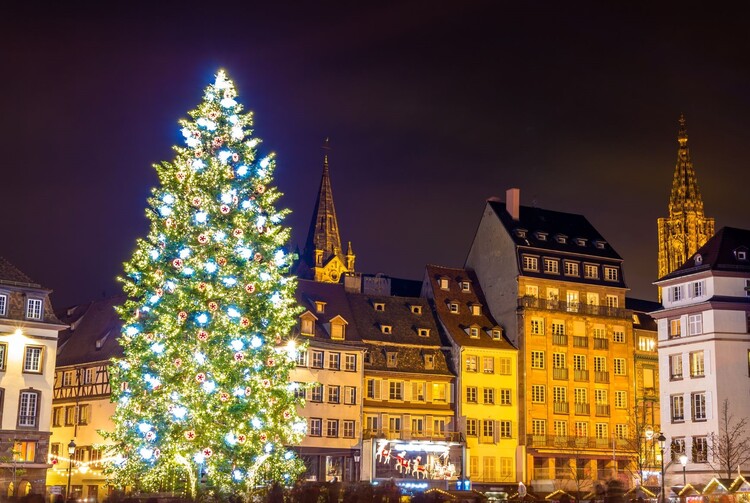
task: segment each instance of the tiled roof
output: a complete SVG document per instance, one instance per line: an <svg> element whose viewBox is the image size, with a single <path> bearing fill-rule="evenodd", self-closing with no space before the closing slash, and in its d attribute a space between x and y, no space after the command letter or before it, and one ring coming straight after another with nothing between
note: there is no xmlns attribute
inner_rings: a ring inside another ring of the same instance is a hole
<svg viewBox="0 0 750 503"><path fill-rule="evenodd" d="M660 303L643 299L630 298L626 297L625 302L625 308L633 311L633 312L637 317L638 324L634 318L634 328L637 329L657 332L657 325L655 320L649 313L660 310L662 306Z"/></svg>
<svg viewBox="0 0 750 503"><path fill-rule="evenodd" d="M659 279L659 281L673 278L708 270L735 272L750 272L750 230L728 227L723 227L718 231L691 257L687 261L674 271ZM741 261L739 252L744 251L745 259Z"/></svg>
<svg viewBox="0 0 750 503"><path fill-rule="evenodd" d="M365 364L366 370L415 373L434 375L455 375L450 371L449 364L450 359L445 351L438 347L411 347L380 345L368 345L369 363ZM388 367L388 353L397 353L397 361L395 366ZM429 369L425 368L425 355L433 355L433 368Z"/></svg>
<svg viewBox="0 0 750 503"><path fill-rule="evenodd" d="M439 318L456 344L463 346L482 347L500 349L516 349L506 338L503 330L503 337L499 340L493 340L487 331L499 326L491 315L476 275L473 271L432 265L427 265L425 275L432 288L434 302L434 307ZM480 329L479 338L472 338L466 331L471 325L478 325ZM469 305L476 304L481 305L481 315L472 315ZM451 313L448 306L449 302L455 302L459 304L459 313ZM444 277L448 279L448 290L440 289L439 280ZM463 281L470 281L470 291L463 292L459 283Z"/></svg>
<svg viewBox="0 0 750 503"><path fill-rule="evenodd" d="M488 203L499 218L512 238L518 246L528 246L558 252L582 254L611 259L621 260L619 254L607 243L601 235L585 217L581 215L525 206L519 206L519 220L514 220L508 212L504 203L491 198ZM526 237L518 236L517 229L526 229ZM557 236L566 236L564 244L558 241ZM545 241L539 238L539 232L547 234ZM577 244L579 239L585 239L584 245ZM603 248L599 248L595 243L603 243Z"/></svg>
<svg viewBox="0 0 750 503"><path fill-rule="evenodd" d="M35 282L28 276L8 261L4 257L0 256L0 283L4 283L15 284L19 283L25 286L29 286L37 288L41 288L41 286Z"/></svg>
<svg viewBox="0 0 750 503"><path fill-rule="evenodd" d="M324 341L336 344L349 344L353 342L360 343L361 341L356 323L345 292L343 284L325 283L299 279L296 295L297 300L302 307L310 312L317 318L315 332L315 336L310 341ZM340 316L347 322L344 340L331 340L327 323L336 316ZM317 312L315 301L325 303L324 312ZM299 327L295 330L299 333Z"/></svg>
<svg viewBox="0 0 750 503"><path fill-rule="evenodd" d="M67 366L102 361L122 356L122 348L118 341L121 331L122 323L118 315L115 311L115 307L125 302L125 295L116 296L72 307L57 314L59 319L70 327L60 333L58 347L57 366Z"/></svg>

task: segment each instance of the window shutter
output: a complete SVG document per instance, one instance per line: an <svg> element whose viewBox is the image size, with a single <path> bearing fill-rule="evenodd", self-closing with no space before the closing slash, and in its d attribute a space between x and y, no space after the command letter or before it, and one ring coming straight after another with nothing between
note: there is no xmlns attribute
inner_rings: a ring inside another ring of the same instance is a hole
<svg viewBox="0 0 750 503"><path fill-rule="evenodd" d="M434 416L429 415L425 417L425 431L428 436L431 436L433 432L434 426Z"/></svg>
<svg viewBox="0 0 750 503"><path fill-rule="evenodd" d="M428 402L432 402L432 383L428 381L425 385L425 401Z"/></svg>
<svg viewBox="0 0 750 503"><path fill-rule="evenodd" d="M414 436L414 432L412 430L411 418L411 414L404 414L402 417L402 431L409 432L410 436ZM405 436L401 437L405 439L410 438L406 436Z"/></svg>
<svg viewBox="0 0 750 503"><path fill-rule="evenodd" d="M389 420L389 415L385 413L384 413L382 414L381 415L381 431L386 432L388 432L390 427Z"/></svg>
<svg viewBox="0 0 750 503"><path fill-rule="evenodd" d="M412 382L412 386L407 385L410 383L406 382L404 384L403 391L404 395L403 397L404 401L412 401L412 396L413 384Z"/></svg>
<svg viewBox="0 0 750 503"><path fill-rule="evenodd" d="M497 444L500 438L500 421L495 420L497 421L494 421L493 430L493 442Z"/></svg>
<svg viewBox="0 0 750 503"><path fill-rule="evenodd" d="M450 382L449 386L448 395L447 400L448 398L448 403L454 403L455 384Z"/></svg>
<svg viewBox="0 0 750 503"><path fill-rule="evenodd" d="M416 400L418 396L418 383L416 382L412 382L411 385L411 393L412 399L416 401Z"/></svg>
<svg viewBox="0 0 750 503"><path fill-rule="evenodd" d="M705 394L706 420L711 420L712 418L712 411L713 413L712 404L712 396L710 391L706 391Z"/></svg>
<svg viewBox="0 0 750 503"><path fill-rule="evenodd" d="M704 375L708 376L709 375L711 374L710 361L711 363L711 352L709 349L705 349L707 350L704 350Z"/></svg>
<svg viewBox="0 0 750 503"><path fill-rule="evenodd" d="M373 399L377 400L381 400L381 389L384 382L380 380L374 380L373 389Z"/></svg>

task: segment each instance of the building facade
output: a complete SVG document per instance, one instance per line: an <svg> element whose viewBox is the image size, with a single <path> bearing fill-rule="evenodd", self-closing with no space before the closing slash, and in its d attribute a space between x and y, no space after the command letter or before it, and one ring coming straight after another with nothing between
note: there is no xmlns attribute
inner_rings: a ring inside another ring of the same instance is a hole
<svg viewBox="0 0 750 503"><path fill-rule="evenodd" d="M658 324L658 348L661 383L661 421L672 458L676 460L682 454L687 454L686 477L689 483L704 483L716 474L725 477L737 470L747 472L750 466L729 466L729 473L721 464L721 447L717 440L712 440L712 433L720 435L723 430L724 407L735 418L750 418L750 363L750 231L726 227L720 230L680 267L657 282L663 293L663 309L652 313ZM681 466L668 472L667 484L681 485Z"/></svg>
<svg viewBox="0 0 750 503"><path fill-rule="evenodd" d="M502 329L491 316L476 276L469 270L427 265L421 295L430 299L440 325L450 342L451 367L457 371L455 404L457 428L467 443L464 471L472 483L473 488L488 490L521 480L518 459L519 406L517 377L518 351L505 337Z"/></svg>
<svg viewBox="0 0 750 503"><path fill-rule="evenodd" d="M51 432L50 423L58 332L66 327L54 315L49 297L50 291L35 282L5 259L0 256L0 405L2 414L0 418L0 489L4 496L23 496L30 493L45 494L47 470L51 466L47 461Z"/></svg>
<svg viewBox="0 0 750 503"><path fill-rule="evenodd" d="M714 219L705 216L702 197L698 185L696 173L691 160L688 144L688 138L685 117L681 116L679 122L677 163L675 167L668 209L669 217L658 218L658 278L663 277L678 268L702 246L714 233Z"/></svg>
<svg viewBox="0 0 750 503"><path fill-rule="evenodd" d="M475 272L487 300L487 305L494 319L506 328L509 340L519 348L519 397L520 405L519 438L524 451L523 480L537 490L589 490L599 481L615 477L630 485L635 454L629 424L636 397L631 365L634 349L632 314L624 308L626 287L623 277L622 259L583 216L520 205L520 194L517 188L506 192L506 204L494 199L488 201L464 266Z"/></svg>

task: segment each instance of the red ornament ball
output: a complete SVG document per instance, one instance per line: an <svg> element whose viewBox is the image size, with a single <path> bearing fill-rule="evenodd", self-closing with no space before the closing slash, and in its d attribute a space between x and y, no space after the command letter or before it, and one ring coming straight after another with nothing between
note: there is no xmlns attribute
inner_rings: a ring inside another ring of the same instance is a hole
<svg viewBox="0 0 750 503"><path fill-rule="evenodd" d="M254 293L256 289L255 285L251 283L250 283L245 286L245 288L246 292L250 294Z"/></svg>
<svg viewBox="0 0 750 503"><path fill-rule="evenodd" d="M183 267L183 263L182 259L178 258L175 258L172 262L173 267L177 269L181 269Z"/></svg>
<svg viewBox="0 0 750 503"><path fill-rule="evenodd" d="M208 332L204 330L200 330L197 335L198 340L202 341L206 341L208 338Z"/></svg>
<svg viewBox="0 0 750 503"><path fill-rule="evenodd" d="M197 382L201 383L205 382L206 378L206 376L203 372L197 374L195 379L196 379Z"/></svg>

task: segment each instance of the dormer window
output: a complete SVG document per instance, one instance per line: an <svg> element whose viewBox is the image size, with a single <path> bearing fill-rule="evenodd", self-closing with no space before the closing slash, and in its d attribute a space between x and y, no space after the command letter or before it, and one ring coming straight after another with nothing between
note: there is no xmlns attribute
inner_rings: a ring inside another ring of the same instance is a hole
<svg viewBox="0 0 750 503"><path fill-rule="evenodd" d="M439 286L441 290L448 290L449 288L449 279L445 277L440 277L438 281L439 282Z"/></svg>
<svg viewBox="0 0 750 503"><path fill-rule="evenodd" d="M494 328L490 331L490 335L493 340L501 340L502 336L502 330L498 328Z"/></svg>
<svg viewBox="0 0 750 503"><path fill-rule="evenodd" d="M576 238L575 241L578 246L586 246L587 240L588 239L582 238Z"/></svg>
<svg viewBox="0 0 750 503"><path fill-rule="evenodd" d="M597 240L593 242L597 249L604 249L606 244L606 242L601 240Z"/></svg>
<svg viewBox="0 0 750 503"><path fill-rule="evenodd" d="M375 302L374 301L373 306L376 312L377 311L383 312L385 309L385 303L379 302Z"/></svg>
<svg viewBox="0 0 750 503"><path fill-rule="evenodd" d="M481 311L481 305L479 304L473 304L471 305L470 306L471 314L475 316L479 316L482 314Z"/></svg>
<svg viewBox="0 0 750 503"><path fill-rule="evenodd" d="M330 334L332 340L344 340L346 333L346 326L348 323L344 318L340 316L336 316L330 320L330 327L331 331Z"/></svg>
<svg viewBox="0 0 750 503"><path fill-rule="evenodd" d="M556 235L556 241L561 244L566 244L567 242L567 236L561 234L557 234L559 235Z"/></svg>
<svg viewBox="0 0 750 503"><path fill-rule="evenodd" d="M425 369L429 370L434 369L434 355L430 354L426 354L428 355L424 355L424 361Z"/></svg>
<svg viewBox="0 0 750 503"><path fill-rule="evenodd" d="M538 257L527 255L522 255L522 266L524 270L529 271L538 271L539 267L538 262Z"/></svg>
<svg viewBox="0 0 750 503"><path fill-rule="evenodd" d="M301 335L310 336L315 336L315 323L317 319L311 312L307 311L300 316L300 331Z"/></svg>
<svg viewBox="0 0 750 503"><path fill-rule="evenodd" d="M410 308L411 313L414 314L421 315L422 313L422 306L420 305L411 305Z"/></svg>
<svg viewBox="0 0 750 503"><path fill-rule="evenodd" d="M42 299L28 298L26 305L26 319L40 320L42 319L43 307L43 303Z"/></svg>
<svg viewBox="0 0 750 503"><path fill-rule="evenodd" d="M461 291L464 292L470 292L471 290L471 284L469 281L465 281L465 280L460 282Z"/></svg>
<svg viewBox="0 0 750 503"><path fill-rule="evenodd" d="M396 367L398 362L398 353L396 352L387 352L386 355L386 359L387 367L392 368Z"/></svg>
<svg viewBox="0 0 750 503"><path fill-rule="evenodd" d="M560 263L558 259L544 258L544 272L550 274L559 274L559 263Z"/></svg>
<svg viewBox="0 0 750 503"><path fill-rule="evenodd" d="M606 266L603 268L604 272L604 279L607 281L618 281L618 269L614 267L608 267Z"/></svg>
<svg viewBox="0 0 750 503"><path fill-rule="evenodd" d="M430 333L430 329L426 328L418 328L417 331L419 336L422 337L429 337Z"/></svg>
<svg viewBox="0 0 750 503"><path fill-rule="evenodd" d="M522 238L526 238L527 236L527 232L529 232L525 229L517 228L519 229L515 229L514 231L517 237Z"/></svg>
<svg viewBox="0 0 750 503"><path fill-rule="evenodd" d="M392 334L392 326L390 325L380 325L381 331L384 334Z"/></svg>
<svg viewBox="0 0 750 503"><path fill-rule="evenodd" d="M317 313L323 313L325 312L325 308L326 302L319 301L315 301L314 304L315 304L315 308Z"/></svg>
<svg viewBox="0 0 750 503"><path fill-rule="evenodd" d="M734 254L737 260L742 261L747 261L748 259L748 250L746 247L742 246L734 250Z"/></svg>
<svg viewBox="0 0 750 503"><path fill-rule="evenodd" d="M459 312L459 307L458 303L452 302L451 301L448 305L449 310L451 313L458 314Z"/></svg>
<svg viewBox="0 0 750 503"><path fill-rule="evenodd" d="M472 338L479 338L480 327L476 325L471 325L473 326L468 327L467 331L468 335Z"/></svg>
<svg viewBox="0 0 750 503"><path fill-rule="evenodd" d="M365 351L363 356L363 360L365 364L371 364L372 362L372 355L370 351Z"/></svg>
<svg viewBox="0 0 750 503"><path fill-rule="evenodd" d="M547 239L548 233L540 231L537 231L535 234L536 238L540 241L546 241Z"/></svg>
<svg viewBox="0 0 750 503"><path fill-rule="evenodd" d="M697 266L701 265L703 261L703 258L701 254L696 254L694 257L694 264Z"/></svg>

